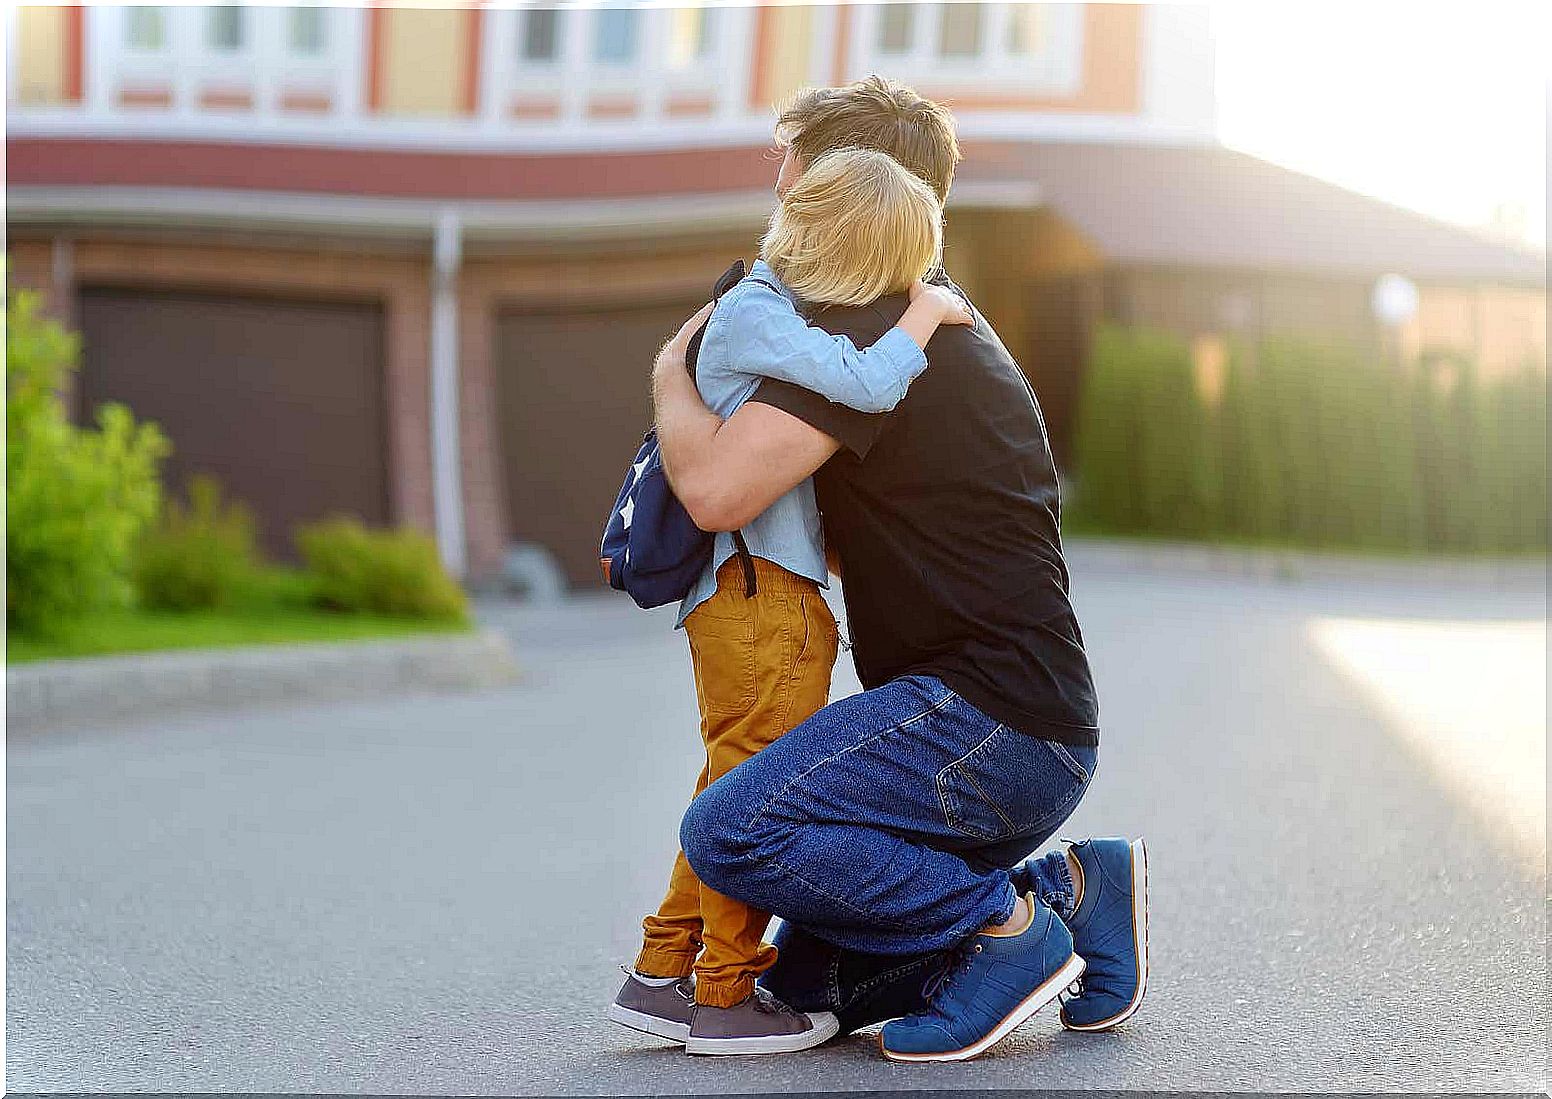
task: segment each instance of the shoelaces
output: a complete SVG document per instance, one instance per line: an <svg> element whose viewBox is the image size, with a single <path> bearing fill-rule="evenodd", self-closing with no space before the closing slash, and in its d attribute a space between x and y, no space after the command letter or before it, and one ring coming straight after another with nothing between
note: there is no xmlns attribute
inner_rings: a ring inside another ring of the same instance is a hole
<svg viewBox="0 0 1552 1099"><path fill-rule="evenodd" d="M973 960L973 955L981 952L982 948L981 944L970 940L956 948L951 952L941 968L931 975L923 985L922 992L924 999L931 1003L948 990L954 978L958 973L968 970Z"/></svg>

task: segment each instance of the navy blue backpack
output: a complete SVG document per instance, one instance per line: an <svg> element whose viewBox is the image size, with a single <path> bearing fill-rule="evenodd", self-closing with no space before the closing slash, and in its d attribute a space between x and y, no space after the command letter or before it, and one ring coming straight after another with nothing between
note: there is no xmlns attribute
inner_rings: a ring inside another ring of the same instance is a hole
<svg viewBox="0 0 1552 1099"><path fill-rule="evenodd" d="M601 546L600 565L610 587L627 592L641 608L653 608L684 599L713 556L715 535L700 529L672 491L662 464L656 430L648 430L625 478L606 525ZM735 531L732 536L743 566L746 595L755 594L755 571L742 535ZM745 277L745 266L740 259L721 276L713 290L713 299L719 298ZM691 337L686 352L686 367L693 377L705 325Z"/></svg>

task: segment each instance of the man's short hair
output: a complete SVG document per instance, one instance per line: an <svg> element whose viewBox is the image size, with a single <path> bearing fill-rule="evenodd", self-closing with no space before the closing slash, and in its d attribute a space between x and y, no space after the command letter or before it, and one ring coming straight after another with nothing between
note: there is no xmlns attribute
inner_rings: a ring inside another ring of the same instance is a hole
<svg viewBox="0 0 1552 1099"><path fill-rule="evenodd" d="M941 201L946 199L956 164L961 158L953 118L947 108L923 97L904 85L874 75L845 86L802 90L782 112L775 128L778 143L792 148L808 166L828 151L846 147L870 148L890 155L930 185Z"/></svg>

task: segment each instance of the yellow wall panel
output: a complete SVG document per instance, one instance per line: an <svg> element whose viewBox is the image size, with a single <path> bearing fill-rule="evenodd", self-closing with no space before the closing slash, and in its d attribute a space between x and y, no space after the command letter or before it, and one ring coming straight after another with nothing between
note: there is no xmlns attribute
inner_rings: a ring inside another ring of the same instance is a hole
<svg viewBox="0 0 1552 1099"><path fill-rule="evenodd" d="M1423 286L1420 290L1419 312L1401 329L1401 347L1408 356L1430 351L1452 350L1472 357L1484 375L1489 377L1519 369L1531 361L1545 369L1547 346L1547 299L1540 290L1485 286Z"/></svg>
<svg viewBox="0 0 1552 1099"><path fill-rule="evenodd" d="M1495 374L1517 370L1528 363L1546 364L1547 298L1539 291L1487 287L1482 289L1479 305L1479 360L1484 373Z"/></svg>
<svg viewBox="0 0 1552 1099"><path fill-rule="evenodd" d="M468 12L454 8L432 9L386 8L381 11L382 35L379 43L382 78L381 111L387 114L452 115L463 111L466 82L464 68L468 58Z"/></svg>
<svg viewBox="0 0 1552 1099"><path fill-rule="evenodd" d="M62 102L66 97L66 9L58 7L23 6L18 11L15 59L18 67L16 88L19 101L25 104L49 104Z"/></svg>
<svg viewBox="0 0 1552 1099"><path fill-rule="evenodd" d="M1452 350L1475 355L1478 337L1477 314L1477 298L1474 290L1458 287L1424 287L1420 290L1418 311L1404 327L1401 334L1403 350L1410 355L1433 350Z"/></svg>
<svg viewBox="0 0 1552 1099"><path fill-rule="evenodd" d="M760 92L763 107L781 103L811 81L812 51L815 39L815 9L811 6L774 6L763 13L768 22L768 32L760 45L766 51L761 72L763 77Z"/></svg>

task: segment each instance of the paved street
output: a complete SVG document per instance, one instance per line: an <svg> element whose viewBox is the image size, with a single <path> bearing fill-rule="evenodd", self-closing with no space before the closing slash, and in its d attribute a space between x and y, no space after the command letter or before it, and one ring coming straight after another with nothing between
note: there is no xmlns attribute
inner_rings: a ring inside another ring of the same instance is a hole
<svg viewBox="0 0 1552 1099"><path fill-rule="evenodd" d="M687 653L669 618L602 597L551 610L489 609L488 619L516 635L527 679L502 691L201 718L12 740L8 764L8 1088L15 1090L161 1090L503 1093L825 1092L916 1087L1531 1091L1547 1086L1544 590L1456 590L1387 581L1296 583L1120 571L1074 556L1075 592L1102 691L1104 738L1096 784L1065 834L1145 833L1152 849L1154 966L1144 1011L1114 1035L1066 1035L1049 1008L992 1055L967 1065L910 1067L883 1063L868 1036L785 1058L694 1059L601 1020L644 913L659 898L698 751ZM856 689L847 667L836 693Z"/></svg>

